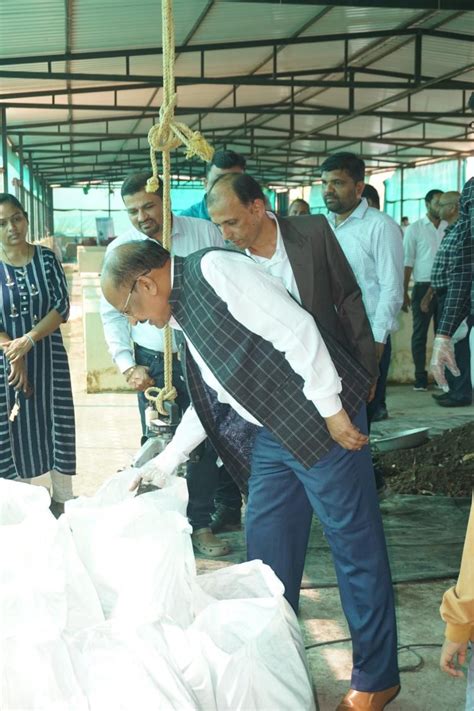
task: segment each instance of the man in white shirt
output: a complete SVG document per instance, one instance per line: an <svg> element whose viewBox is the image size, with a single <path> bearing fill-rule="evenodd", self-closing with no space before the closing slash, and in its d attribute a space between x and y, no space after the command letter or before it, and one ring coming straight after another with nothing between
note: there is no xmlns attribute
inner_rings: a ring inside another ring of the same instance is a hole
<svg viewBox="0 0 474 711"><path fill-rule="evenodd" d="M360 289L375 341L380 368L380 373L374 397L368 406L369 429L373 417L383 403L384 390L390 359L390 333L398 328L397 319L403 299L403 254L401 229L392 218L376 209L368 206L367 200L362 195L365 185L365 165L363 160L351 153L336 153L326 159L321 167L323 199L329 211L328 220L343 251L353 271ZM376 468L377 486L381 491L384 485L381 473Z"/></svg>
<svg viewBox="0 0 474 711"><path fill-rule="evenodd" d="M138 476L160 485L208 434L234 479L244 487L250 473L247 512L247 558L260 558L270 565L284 584L286 597L296 612L313 509L321 519L337 568L340 592L354 643L354 667L351 690L340 708L383 708L399 691L396 633L393 597L380 512L378 507L365 422L365 397L372 378L337 342L337 332L325 331L324 341L313 317L290 296L281 281L271 276L244 254L219 249L171 259L159 244L150 242L121 245L104 263L101 286L108 301L133 322L146 319L160 328L168 321L183 342L182 357L193 406L188 408L169 446Z"/></svg>
<svg viewBox="0 0 474 711"><path fill-rule="evenodd" d="M146 440L145 410L148 404L143 392L155 383L162 387L164 372L163 350L164 346L162 331L147 323L137 323L131 327L127 318L102 298L101 313L105 338L114 361L131 387L137 391L143 436L142 442ZM214 536L210 529L210 515L213 508L213 495L217 482L218 473L212 448L207 444L201 462L188 465L187 481L189 492L188 516L193 527L193 543L200 552L212 556L226 555L230 550L226 542ZM129 217L133 227L113 241L107 248L106 255L124 243L149 239L162 241L162 184L156 193L146 193L145 188L149 173L131 174L123 183L121 193ZM184 256L207 247L223 247L224 243L217 228L207 221L199 219L173 215L171 241L173 254ZM174 343L173 370L173 382L178 392L177 402L183 412L190 400L183 382L181 367L177 357L177 349Z"/></svg>
<svg viewBox="0 0 474 711"><path fill-rule="evenodd" d="M435 331L438 318L436 296L431 301L427 311L421 311L421 303L430 287L431 273L435 257L448 224L440 219L439 210L439 200L443 193L437 189L432 189L425 195L426 215L407 227L403 240L405 263L403 311L407 312L411 305L413 320L413 328L411 344L413 361L415 366L415 378L413 390L418 391L427 391L428 381L426 366L426 345L429 326L433 318ZM408 291L412 275L414 283L410 300Z"/></svg>

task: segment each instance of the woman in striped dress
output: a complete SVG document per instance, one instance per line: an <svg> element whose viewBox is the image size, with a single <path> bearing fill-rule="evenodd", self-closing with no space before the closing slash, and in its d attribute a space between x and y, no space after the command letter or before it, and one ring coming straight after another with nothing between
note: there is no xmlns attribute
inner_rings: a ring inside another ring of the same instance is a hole
<svg viewBox="0 0 474 711"><path fill-rule="evenodd" d="M71 475L75 474L76 465L74 412L68 361L59 326L69 318L69 299L65 276L60 264L50 249L27 242L28 218L20 202L12 195L0 192L0 477L28 480L50 472L53 488L53 500L61 504L72 497Z"/></svg>

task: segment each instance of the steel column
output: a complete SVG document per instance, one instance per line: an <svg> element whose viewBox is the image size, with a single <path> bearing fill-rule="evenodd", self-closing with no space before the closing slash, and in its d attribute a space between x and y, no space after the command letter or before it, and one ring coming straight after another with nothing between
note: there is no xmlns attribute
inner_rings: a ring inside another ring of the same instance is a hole
<svg viewBox="0 0 474 711"><path fill-rule="evenodd" d="M7 130L7 109L2 107L0 115L1 115L1 131L2 153L3 175L3 180L4 192L6 193L10 192L9 190L8 171L8 153Z"/></svg>

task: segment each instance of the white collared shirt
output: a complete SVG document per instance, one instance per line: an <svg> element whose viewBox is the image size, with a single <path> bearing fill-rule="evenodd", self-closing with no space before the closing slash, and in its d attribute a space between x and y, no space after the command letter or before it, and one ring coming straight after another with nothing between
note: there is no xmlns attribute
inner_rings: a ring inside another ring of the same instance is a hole
<svg viewBox="0 0 474 711"><path fill-rule="evenodd" d="M385 343L390 332L398 329L397 317L403 302L403 250L401 229L393 219L379 210L369 207L366 199L362 198L361 202L345 221L336 226L334 213L328 213L328 220L353 271L362 294L363 301L375 341L381 343Z"/></svg>
<svg viewBox="0 0 474 711"><path fill-rule="evenodd" d="M447 222L441 221L437 229L426 215L409 226L404 235L403 244L404 248L405 266L414 268L412 274L414 282L430 282L431 278L431 272L436 253L439 247L447 226Z"/></svg>
<svg viewBox="0 0 474 711"><path fill-rule="evenodd" d="M219 298L225 302L231 315L247 329L272 343L275 349L283 353L290 366L304 380L303 393L323 417L334 415L342 409L339 394L342 388L340 379L325 344L311 315L298 305L288 293L283 283L242 254L231 252L212 252L205 255L201 262L202 273ZM187 410L176 430L173 440L159 457L160 464L172 468L187 459L190 452L207 436L192 405ZM207 385L215 391L220 402L229 404L239 415L249 422L261 426L257 420L223 388L191 342L186 336L187 345ZM179 329L177 322L172 318L169 323L172 328Z"/></svg>
<svg viewBox="0 0 474 711"><path fill-rule="evenodd" d="M259 264L269 273L273 276L281 280L290 294L301 304L301 300L299 292L292 268L285 248L278 221L273 213L267 212L267 216L275 221L277 231L276 248L274 254L269 258L254 254L248 250L245 251L253 260Z"/></svg>
<svg viewBox="0 0 474 711"><path fill-rule="evenodd" d="M147 323L131 326L127 318L118 311L101 296L101 315L105 338L112 357L117 366L122 373L135 364L133 349L133 342L154 351L163 351L164 347L163 334L162 330ZM196 218L177 216L173 214L173 221L171 237L171 253L180 256L186 256L196 251L209 247L226 247L218 228L208 221ZM106 253L122 244L132 241L150 239L133 227L112 241L107 248Z"/></svg>

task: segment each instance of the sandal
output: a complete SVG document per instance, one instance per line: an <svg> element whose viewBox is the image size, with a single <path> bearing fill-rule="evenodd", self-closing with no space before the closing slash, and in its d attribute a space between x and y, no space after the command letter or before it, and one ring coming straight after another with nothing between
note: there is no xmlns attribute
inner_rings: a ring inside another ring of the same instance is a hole
<svg viewBox="0 0 474 711"><path fill-rule="evenodd" d="M210 557L218 557L228 555L231 551L230 547L226 541L220 539L214 535L209 527L206 527L193 531L192 536L192 541L195 551Z"/></svg>

